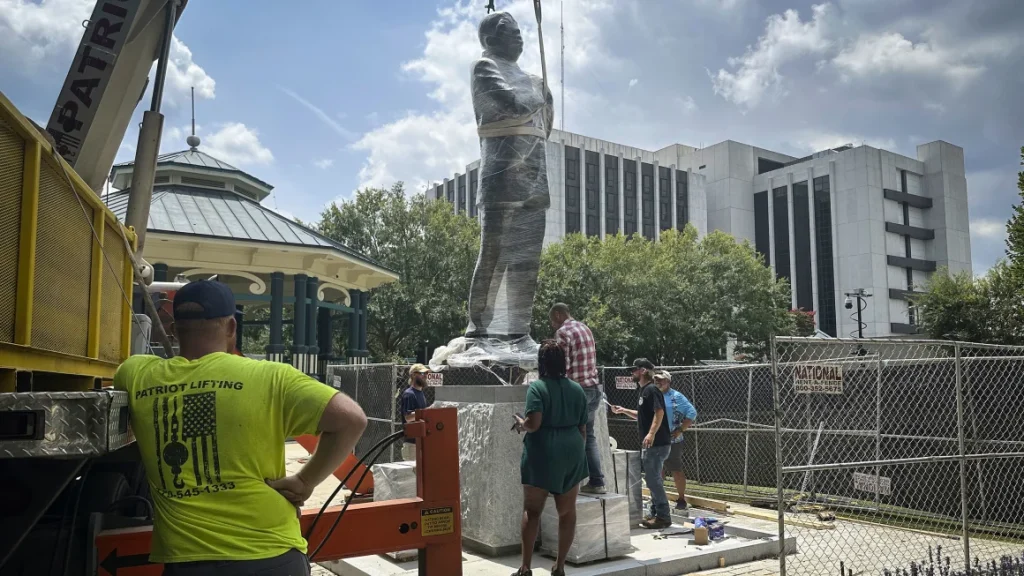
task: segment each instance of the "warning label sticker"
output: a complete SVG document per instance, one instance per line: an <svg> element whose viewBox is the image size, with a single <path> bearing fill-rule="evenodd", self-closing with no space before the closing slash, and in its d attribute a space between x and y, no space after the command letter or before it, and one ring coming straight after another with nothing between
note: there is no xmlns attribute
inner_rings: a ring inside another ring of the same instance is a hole
<svg viewBox="0 0 1024 576"><path fill-rule="evenodd" d="M438 536L450 534L454 533L454 515L452 507L440 507L440 508L421 509L421 532L422 536Z"/></svg>

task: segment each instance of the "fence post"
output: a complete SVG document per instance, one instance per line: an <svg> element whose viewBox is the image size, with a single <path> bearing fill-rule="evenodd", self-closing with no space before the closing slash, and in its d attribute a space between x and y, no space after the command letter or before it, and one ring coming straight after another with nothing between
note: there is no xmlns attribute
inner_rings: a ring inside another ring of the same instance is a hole
<svg viewBox="0 0 1024 576"><path fill-rule="evenodd" d="M876 420L875 443L875 457L876 461L881 461L881 395L882 379L883 361L880 353L877 358L876 391ZM876 510L880 511L880 466L876 466L875 502Z"/></svg>
<svg viewBox="0 0 1024 576"><path fill-rule="evenodd" d="M397 431L397 402L394 391L397 387L397 364L391 364L391 376L388 394L390 401L390 429L392 435ZM391 457L390 462L397 462L398 458L395 453L396 446L401 446L402 443L391 442L389 449Z"/></svg>
<svg viewBox="0 0 1024 576"><path fill-rule="evenodd" d="M960 462L960 486L962 525L962 538L964 549L964 561L965 571L971 571L968 520L969 515L968 504L965 438L964 405L964 397L962 385L962 363L960 342L954 342L955 380L957 402L957 426Z"/></svg>
<svg viewBox="0 0 1024 576"><path fill-rule="evenodd" d="M699 442L699 430L693 428L694 434L695 473L695 479L697 484L701 484ZM695 372L689 372L689 376L691 387L691 393L690 397L695 406L698 405L696 393Z"/></svg>
<svg viewBox="0 0 1024 576"><path fill-rule="evenodd" d="M743 494L745 498L748 494L748 481L749 459L749 447L750 439L751 417L752 387L753 373L753 367L747 367L748 377L747 403L746 414L746 421L745 442L743 472Z"/></svg>
<svg viewBox="0 0 1024 576"><path fill-rule="evenodd" d="M785 515L783 478L782 443L782 425L781 418L780 387L778 375L778 360L776 338L771 336L771 354L775 436L776 468L777 502L779 545L779 560L780 576L786 576L785 531Z"/></svg>

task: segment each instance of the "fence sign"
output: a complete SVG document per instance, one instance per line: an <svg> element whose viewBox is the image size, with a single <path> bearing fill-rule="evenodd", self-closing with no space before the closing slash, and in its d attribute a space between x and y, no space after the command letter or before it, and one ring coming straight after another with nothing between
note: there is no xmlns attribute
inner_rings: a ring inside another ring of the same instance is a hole
<svg viewBox="0 0 1024 576"><path fill-rule="evenodd" d="M880 476L876 477L874 474L856 473L853 473L853 482L855 490L883 495L891 495L891 478Z"/></svg>
<svg viewBox="0 0 1024 576"><path fill-rule="evenodd" d="M426 375L426 381L428 386L443 386L443 373L437 372L428 372Z"/></svg>
<svg viewBox="0 0 1024 576"><path fill-rule="evenodd" d="M796 393L801 394L817 393L842 395L843 391L843 374L841 365L812 364L810 365L797 365L793 367L794 388Z"/></svg>
<svg viewBox="0 0 1024 576"><path fill-rule="evenodd" d="M332 379L333 387L339 389L341 388L342 383L342 379L340 375L334 375Z"/></svg>
<svg viewBox="0 0 1024 576"><path fill-rule="evenodd" d="M636 384L631 376L616 376L615 379L615 388L621 390L630 390L636 388Z"/></svg>

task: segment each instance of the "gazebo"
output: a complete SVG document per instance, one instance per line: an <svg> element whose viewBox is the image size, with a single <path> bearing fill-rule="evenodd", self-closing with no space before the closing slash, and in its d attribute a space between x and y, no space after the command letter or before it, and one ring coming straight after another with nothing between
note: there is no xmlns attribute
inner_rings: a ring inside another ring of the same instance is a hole
<svg viewBox="0 0 1024 576"><path fill-rule="evenodd" d="M231 286L238 304L238 349L242 347L242 327L247 323L269 324L269 343L265 349L267 361L289 362L306 373L323 376L326 364L345 361L347 357L332 350L335 327L344 324L348 334L347 362L364 364L367 360L367 312L370 289L399 279L397 274L366 256L260 204L274 188L263 180L199 150L199 137L188 138L189 149L159 156L155 173L153 193L143 257L154 266L154 281L207 278L214 276ZM110 175L111 186L117 190L104 197L109 208L123 220L127 207L133 162L114 165ZM290 351L283 345L284 306L292 307L293 341ZM269 320L255 320L251 312L269 306Z"/></svg>

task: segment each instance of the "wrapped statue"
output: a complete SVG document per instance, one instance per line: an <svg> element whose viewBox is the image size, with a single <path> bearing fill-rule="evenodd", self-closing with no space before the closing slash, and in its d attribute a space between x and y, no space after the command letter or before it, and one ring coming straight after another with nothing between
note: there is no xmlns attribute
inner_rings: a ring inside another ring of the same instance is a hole
<svg viewBox="0 0 1024 576"><path fill-rule="evenodd" d="M544 78L525 73L517 62L525 47L518 22L506 11L486 15L479 26L479 39L484 53L472 66L471 88L481 150L478 199L482 224L481 248L472 281L469 298L469 322L463 342L453 342L443 351L449 364L467 365L484 360L535 365L537 344L528 336L545 232L546 210L550 205L545 147L553 122L553 99ZM498 298L503 284L505 297Z"/></svg>

